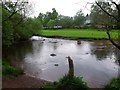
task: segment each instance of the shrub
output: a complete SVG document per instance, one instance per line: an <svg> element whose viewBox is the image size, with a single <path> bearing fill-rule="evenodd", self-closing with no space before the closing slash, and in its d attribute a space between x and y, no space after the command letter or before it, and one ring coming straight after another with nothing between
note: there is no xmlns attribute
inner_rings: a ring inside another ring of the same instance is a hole
<svg viewBox="0 0 120 90"><path fill-rule="evenodd" d="M105 90L120 90L120 78L116 78L112 79L105 87Z"/></svg>
<svg viewBox="0 0 120 90"><path fill-rule="evenodd" d="M87 84L85 84L87 83L82 80L82 77L75 77L75 76L72 78L68 77L68 75L66 75L58 81L53 83L53 84L48 83L43 85L41 88L43 88L47 90L47 89L56 90L81 90L79 89L83 90L87 90L88 88Z"/></svg>

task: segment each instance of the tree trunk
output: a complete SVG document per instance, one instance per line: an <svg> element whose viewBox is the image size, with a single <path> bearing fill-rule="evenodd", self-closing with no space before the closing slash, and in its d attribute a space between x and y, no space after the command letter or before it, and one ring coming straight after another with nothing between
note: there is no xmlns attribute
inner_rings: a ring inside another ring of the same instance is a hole
<svg viewBox="0 0 120 90"><path fill-rule="evenodd" d="M68 58L69 68L68 76L71 78L75 77L74 76L74 66L73 61L70 56L66 57Z"/></svg>
<svg viewBox="0 0 120 90"><path fill-rule="evenodd" d="M110 34L108 30L107 32L108 38L112 44L120 50L120 45L119 45L116 43L114 43L116 42L112 40Z"/></svg>

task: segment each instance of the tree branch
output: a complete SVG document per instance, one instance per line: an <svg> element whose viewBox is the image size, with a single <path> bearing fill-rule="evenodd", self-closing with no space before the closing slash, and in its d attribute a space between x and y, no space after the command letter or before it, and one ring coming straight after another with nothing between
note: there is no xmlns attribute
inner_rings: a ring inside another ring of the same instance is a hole
<svg viewBox="0 0 120 90"><path fill-rule="evenodd" d="M13 11L10 16L8 16L4 21L3 19L2 23L8 20L9 19L15 14L19 11L20 11L25 8L21 8L17 10L15 10ZM15 1L15 6L13 7L16 7L18 3L18 0L17 1L16 3ZM20 5L22 5L23 2L22 1ZM6 7L6 9L7 9L7 8Z"/></svg>
<svg viewBox="0 0 120 90"><path fill-rule="evenodd" d="M98 8L102 8L100 9L105 12L107 15L112 17L117 21L119 22L118 18L117 18L113 15L108 12L104 9L102 7L98 2L94 2L100 7Z"/></svg>
<svg viewBox="0 0 120 90"><path fill-rule="evenodd" d="M120 51L120 45L119 45L112 40L110 34L108 30L107 32L108 38L114 46L116 46Z"/></svg>
<svg viewBox="0 0 120 90"><path fill-rule="evenodd" d="M115 3L117 2L112 2L116 7L119 11L120 9L119 4Z"/></svg>
<svg viewBox="0 0 120 90"><path fill-rule="evenodd" d="M22 23L25 18L24 16L23 19L22 17L18 23L13 26L16 27L20 24Z"/></svg>
<svg viewBox="0 0 120 90"><path fill-rule="evenodd" d="M117 2L112 2L116 7L118 11L118 18L120 18L120 8L120 4L115 3ZM118 20L120 23L120 19Z"/></svg>

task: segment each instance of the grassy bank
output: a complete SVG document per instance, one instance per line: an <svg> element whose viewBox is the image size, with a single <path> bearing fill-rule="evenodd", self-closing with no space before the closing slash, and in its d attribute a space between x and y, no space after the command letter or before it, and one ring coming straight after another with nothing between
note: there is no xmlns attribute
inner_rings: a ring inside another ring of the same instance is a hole
<svg viewBox="0 0 120 90"><path fill-rule="evenodd" d="M24 73L24 71L19 68L16 68L12 66L6 61L3 60L2 63L2 74L4 77L12 75L12 76L16 76L20 75Z"/></svg>
<svg viewBox="0 0 120 90"><path fill-rule="evenodd" d="M106 32L106 31L99 30L87 29L79 29L81 30L77 29L63 29L59 30L43 30L38 32L38 35L46 36L47 37L55 36L59 36L67 38L71 38L76 39L80 38L89 39L107 39L108 38ZM118 37L118 31L116 30L112 30L111 33L112 38L117 39Z"/></svg>

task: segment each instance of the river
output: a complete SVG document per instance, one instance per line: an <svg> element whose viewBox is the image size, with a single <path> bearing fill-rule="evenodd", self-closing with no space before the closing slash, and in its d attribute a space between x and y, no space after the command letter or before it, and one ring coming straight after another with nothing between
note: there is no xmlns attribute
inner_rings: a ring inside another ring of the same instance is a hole
<svg viewBox="0 0 120 90"><path fill-rule="evenodd" d="M81 40L81 44L77 44L77 40L70 40L58 39L48 38L33 36L29 42L27 42L19 43L13 46L8 49L7 50L8 53L10 58L12 59L11 62L14 65L21 68L25 71L25 74L38 78L44 79L45 80L52 81L52 82L60 79L63 75L67 74L69 66L68 68L68 65L67 58L65 57L70 56L73 60L74 64L75 74L76 76L80 76L87 82L89 86L96 87L101 87L105 85L107 83L113 78L118 76L118 70L119 66L117 60L120 59L120 52L107 40ZM51 56L51 54L54 54L54 56Z"/></svg>

